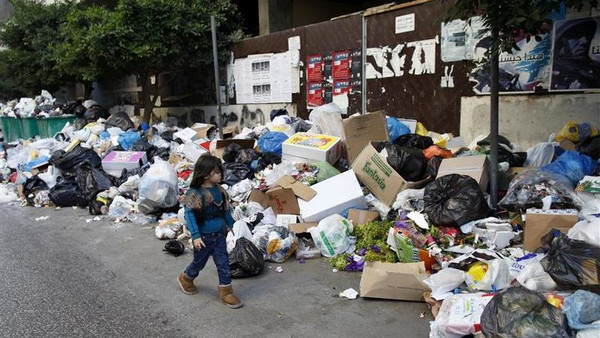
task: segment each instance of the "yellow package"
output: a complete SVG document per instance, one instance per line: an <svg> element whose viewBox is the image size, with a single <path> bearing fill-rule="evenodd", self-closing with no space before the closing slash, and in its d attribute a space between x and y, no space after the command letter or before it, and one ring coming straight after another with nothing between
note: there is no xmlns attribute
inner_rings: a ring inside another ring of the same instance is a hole
<svg viewBox="0 0 600 338"><path fill-rule="evenodd" d="M573 121L568 121L565 125L559 132L556 137L556 141L561 142L564 140L568 140L577 143L586 139L586 138L591 137L598 135L598 129L595 127L588 123L582 123L578 124Z"/></svg>
<svg viewBox="0 0 600 338"><path fill-rule="evenodd" d="M421 122L417 122L415 133L421 136L427 136L428 132L428 131L425 127Z"/></svg>
<svg viewBox="0 0 600 338"><path fill-rule="evenodd" d="M485 276L488 270L488 265L482 262L476 262L471 266L467 272L473 279L473 280L477 282L481 282Z"/></svg>

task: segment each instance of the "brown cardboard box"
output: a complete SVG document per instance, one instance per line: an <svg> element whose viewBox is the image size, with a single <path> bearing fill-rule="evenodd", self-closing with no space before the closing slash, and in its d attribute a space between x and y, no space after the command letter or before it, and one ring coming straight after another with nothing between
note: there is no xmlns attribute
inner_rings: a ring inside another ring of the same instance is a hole
<svg viewBox="0 0 600 338"><path fill-rule="evenodd" d="M294 194L305 201L309 201L314 198L317 193L315 190L304 184L294 179L292 176L286 175L276 182L276 184L284 188L289 188L293 190Z"/></svg>
<svg viewBox="0 0 600 338"><path fill-rule="evenodd" d="M530 251L534 251L541 246L541 238L545 235L552 229L556 229L566 234L578 221L578 215L577 210L563 210L553 209L549 210L533 209L528 209L525 220L524 237L524 249Z"/></svg>
<svg viewBox="0 0 600 338"><path fill-rule="evenodd" d="M561 141L559 145L562 149L567 150L574 151L576 150L576 146L572 141L564 139L564 140Z"/></svg>
<svg viewBox="0 0 600 338"><path fill-rule="evenodd" d="M225 149L229 144L235 143L240 145L242 149L253 149L255 144L255 140L235 139L229 139L225 140L218 140L215 142L211 143L211 151L212 155L222 159Z"/></svg>
<svg viewBox="0 0 600 338"><path fill-rule="evenodd" d="M347 157L349 163L352 163L358 156L367 144L371 142L389 141L389 135L385 115L383 111L377 111L379 112L370 113L348 118L343 120L343 125Z"/></svg>
<svg viewBox="0 0 600 338"><path fill-rule="evenodd" d="M388 206L394 202L399 192L406 189L407 183L387 162L385 158L376 151L372 144L367 144L363 150L352 164L352 169L355 173L357 177L380 201Z"/></svg>
<svg viewBox="0 0 600 338"><path fill-rule="evenodd" d="M190 128L196 131L197 138L208 138L210 134L217 130L215 125L209 124L196 123Z"/></svg>
<svg viewBox="0 0 600 338"><path fill-rule="evenodd" d="M443 159L438 172L437 178L451 174L467 175L473 178L479 183L480 187L483 191L487 191L489 180L489 163L486 155L480 155L476 156L466 156Z"/></svg>
<svg viewBox="0 0 600 338"><path fill-rule="evenodd" d="M378 212L369 211L365 210L351 209L348 213L348 220L352 221L354 226L359 226L371 221L377 220L380 216Z"/></svg>
<svg viewBox="0 0 600 338"><path fill-rule="evenodd" d="M367 262L364 267L360 283L360 293L361 297L391 299L413 301L423 301L423 293L431 290L423 281L428 278L424 262L410 263L395 263Z"/></svg>
<svg viewBox="0 0 600 338"><path fill-rule="evenodd" d="M288 229L296 234L308 233L308 229L315 227L319 224L317 223L291 223L288 225Z"/></svg>
<svg viewBox="0 0 600 338"><path fill-rule="evenodd" d="M253 201L256 202L265 208L271 207L276 215L280 214L299 215L300 211L297 198L292 189L279 187L272 188L265 193L258 190L253 190L249 197L249 201Z"/></svg>

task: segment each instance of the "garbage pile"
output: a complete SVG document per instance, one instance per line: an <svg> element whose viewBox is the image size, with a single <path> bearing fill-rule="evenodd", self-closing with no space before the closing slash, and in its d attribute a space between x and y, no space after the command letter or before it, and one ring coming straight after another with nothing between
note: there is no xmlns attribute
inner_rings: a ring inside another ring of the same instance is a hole
<svg viewBox="0 0 600 338"><path fill-rule="evenodd" d="M87 207L92 215L106 215L118 221L154 226L156 238L175 240L192 248L180 201L190 184L194 162L205 153L223 159L223 184L233 205L234 231L226 236L233 277L246 277L262 273L265 261L278 262L326 257L335 271L361 272L360 297L427 302L435 318L431 323L431 337L458 337L482 331L485 336L571 336L599 330L600 282L600 140L595 126L570 122L549 142L543 142L523 152L507 138L500 137L499 187L503 196L496 211L492 208L488 192L490 139L483 135L468 146L457 136L430 132L420 122L387 117L381 112L343 118L341 110L333 103L312 110L308 121L289 116L285 110L273 110L270 123L217 139L215 126L200 123L184 129L169 121L147 126L120 112L106 117L96 116L85 125L68 125L52 139L26 140L6 145L0 160L0 176L17 186L23 206ZM178 245L170 240L164 250L180 255L181 251ZM10 199L6 186L2 186L0 199Z"/></svg>
<svg viewBox="0 0 600 338"><path fill-rule="evenodd" d="M109 115L107 110L92 100L79 100L63 103L58 102L48 91L42 90L40 95L33 98L25 98L15 99L4 103L0 103L0 117L23 118L33 117L40 118L68 115L74 115L83 119L92 120L95 118L107 118Z"/></svg>

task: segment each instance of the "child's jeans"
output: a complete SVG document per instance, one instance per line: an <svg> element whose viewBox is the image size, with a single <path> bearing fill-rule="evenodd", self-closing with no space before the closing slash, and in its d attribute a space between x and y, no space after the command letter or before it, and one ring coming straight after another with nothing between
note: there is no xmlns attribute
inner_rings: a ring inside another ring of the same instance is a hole
<svg viewBox="0 0 600 338"><path fill-rule="evenodd" d="M197 277L199 273L205 266L210 256L212 255L218 272L219 282L220 285L227 285L231 284L231 278L229 264L229 260L226 247L226 237L220 232L215 233L200 234L203 242L206 245L199 250L194 248L194 259L188 266L185 271L185 273L189 278L193 279Z"/></svg>

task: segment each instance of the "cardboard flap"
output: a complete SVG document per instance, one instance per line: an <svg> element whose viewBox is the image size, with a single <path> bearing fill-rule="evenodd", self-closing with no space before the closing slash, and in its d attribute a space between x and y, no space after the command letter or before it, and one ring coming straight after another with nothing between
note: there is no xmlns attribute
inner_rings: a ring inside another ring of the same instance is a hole
<svg viewBox="0 0 600 338"><path fill-rule="evenodd" d="M348 220L352 221L354 226L359 226L371 221L377 220L380 216L378 212L364 210L352 209L348 211Z"/></svg>
<svg viewBox="0 0 600 338"><path fill-rule="evenodd" d="M313 189L306 185L296 180L292 177L288 175L286 175L276 182L276 184L284 188L289 188L293 190L294 194L305 201L309 201L316 196L317 192Z"/></svg>
<svg viewBox="0 0 600 338"><path fill-rule="evenodd" d="M310 228L318 226L318 223L292 223L288 224L288 229L296 234L307 233Z"/></svg>
<svg viewBox="0 0 600 338"><path fill-rule="evenodd" d="M276 215L282 214L295 215L300 215L300 210L297 198L292 189L287 188L277 187L267 191L267 195L269 199L269 204L273 210Z"/></svg>
<svg viewBox="0 0 600 338"><path fill-rule="evenodd" d="M410 263L396 263L366 262L360 284L360 293L362 297L420 301L422 300L422 293L431 290L423 281L428 278L426 271L424 262Z"/></svg>
<svg viewBox="0 0 600 338"><path fill-rule="evenodd" d="M389 141L389 135L384 111L377 111L379 112L370 113L363 115L355 116L342 120L343 125L344 137L348 159L351 164L355 160L366 145L373 141Z"/></svg>
<svg viewBox="0 0 600 338"><path fill-rule="evenodd" d="M269 199L265 193L259 190L253 189L248 199L248 201L252 201L257 203L263 207L264 209L268 208L270 204Z"/></svg>

